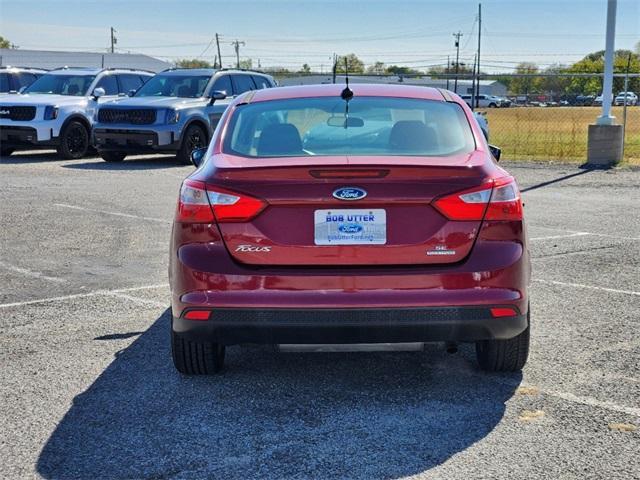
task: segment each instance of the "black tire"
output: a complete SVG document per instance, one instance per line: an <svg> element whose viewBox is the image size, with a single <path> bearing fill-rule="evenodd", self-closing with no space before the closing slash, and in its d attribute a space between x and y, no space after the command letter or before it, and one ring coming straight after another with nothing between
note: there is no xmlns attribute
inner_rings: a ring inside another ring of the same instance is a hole
<svg viewBox="0 0 640 480"><path fill-rule="evenodd" d="M14 149L12 148L0 148L0 156L10 156L14 151Z"/></svg>
<svg viewBox="0 0 640 480"><path fill-rule="evenodd" d="M221 371L224 365L225 349L224 345L211 342L195 342L185 339L178 334L172 331L171 336L172 355L174 366L180 373L188 375L212 375Z"/></svg>
<svg viewBox="0 0 640 480"><path fill-rule="evenodd" d="M192 164L190 156L192 151L198 148L206 147L208 145L208 141L206 133L199 125L190 125L184 133L181 146L176 156L180 163L187 165Z"/></svg>
<svg viewBox="0 0 640 480"><path fill-rule="evenodd" d="M505 340L488 340L476 342L476 354L477 360L482 370L493 372L513 372L520 371L526 363L528 356L530 341L530 324L521 334L513 338ZM529 320L529 313L527 317Z"/></svg>
<svg viewBox="0 0 640 480"><path fill-rule="evenodd" d="M491 103L487 106L490 108L495 108L498 106L494 103Z"/></svg>
<svg viewBox="0 0 640 480"><path fill-rule="evenodd" d="M105 151L103 152L99 152L99 155L104 161L109 162L120 162L124 160L126 156L126 153L122 152Z"/></svg>
<svg viewBox="0 0 640 480"><path fill-rule="evenodd" d="M57 148L58 156L64 159L80 159L86 155L90 147L89 134L87 128L79 121L73 120L65 126L60 136L60 144Z"/></svg>

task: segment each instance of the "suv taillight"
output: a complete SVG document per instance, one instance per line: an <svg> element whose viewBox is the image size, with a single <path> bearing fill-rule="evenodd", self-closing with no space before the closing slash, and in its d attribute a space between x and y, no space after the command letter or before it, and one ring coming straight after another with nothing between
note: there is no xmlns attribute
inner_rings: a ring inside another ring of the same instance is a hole
<svg viewBox="0 0 640 480"><path fill-rule="evenodd" d="M247 195L207 185L203 182L192 180L185 180L181 188L176 214L175 221L185 223L243 222L250 220L260 213L268 205L264 201Z"/></svg>
<svg viewBox="0 0 640 480"><path fill-rule="evenodd" d="M484 184L480 186L440 198L434 202L434 206L445 216L451 220L471 221L486 220L523 220L522 205L518 188L513 177L504 177Z"/></svg>

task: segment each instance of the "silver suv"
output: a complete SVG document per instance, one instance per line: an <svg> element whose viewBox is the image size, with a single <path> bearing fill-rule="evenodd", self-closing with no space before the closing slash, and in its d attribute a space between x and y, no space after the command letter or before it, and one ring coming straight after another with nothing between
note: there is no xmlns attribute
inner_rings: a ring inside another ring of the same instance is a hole
<svg viewBox="0 0 640 480"><path fill-rule="evenodd" d="M25 89L22 95L0 95L0 153L4 156L9 155L16 150L30 150L36 148L56 148L59 156L66 159L76 159L85 156L90 148L90 134L96 107L101 103L112 100L139 86L154 75L150 72L126 69L72 68L65 67L47 72Z"/></svg>
<svg viewBox="0 0 640 480"><path fill-rule="evenodd" d="M170 69L159 73L129 98L116 100L100 106L97 112L93 132L94 144L103 160L111 162L121 161L129 154L156 152L174 152L181 163L189 164L192 150L207 146L221 116L233 97L250 90L274 87L275 83L272 77L258 72L242 70L188 69Z"/></svg>
<svg viewBox="0 0 640 480"><path fill-rule="evenodd" d="M0 67L0 94L5 93L16 93L20 92L31 84L46 72L46 70L24 67L2 66L4 67Z"/></svg>

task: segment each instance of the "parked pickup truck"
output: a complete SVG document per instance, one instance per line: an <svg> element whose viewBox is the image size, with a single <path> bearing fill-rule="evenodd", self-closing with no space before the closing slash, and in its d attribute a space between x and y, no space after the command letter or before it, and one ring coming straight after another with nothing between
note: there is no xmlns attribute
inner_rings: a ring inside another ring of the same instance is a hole
<svg viewBox="0 0 640 480"><path fill-rule="evenodd" d="M150 72L126 69L80 68L64 68L49 71L36 80L24 90L22 95L0 95L0 153L4 156L9 155L16 150L32 150L38 148L56 148L59 156L65 159L77 159L86 155L90 148L90 133L95 111L99 103L113 99L133 88L138 88L144 81L153 76Z"/></svg>
<svg viewBox="0 0 640 480"><path fill-rule="evenodd" d="M191 162L190 155L193 150L207 145L224 110L233 97L250 90L274 87L276 83L272 77L261 73L247 70L183 69L174 68L159 73L128 98L120 99L101 105L96 114L96 122L93 129L93 140L101 158L109 162L122 161L129 154L156 152L168 152L175 153L180 162L186 164Z"/></svg>

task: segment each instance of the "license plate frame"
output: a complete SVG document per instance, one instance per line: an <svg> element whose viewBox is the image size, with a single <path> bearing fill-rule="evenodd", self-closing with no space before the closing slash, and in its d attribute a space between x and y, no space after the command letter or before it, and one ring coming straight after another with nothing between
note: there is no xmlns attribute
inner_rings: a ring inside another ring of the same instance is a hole
<svg viewBox="0 0 640 480"><path fill-rule="evenodd" d="M314 244L319 246L362 245L384 245L387 241L387 222L385 209L337 209L320 209L314 211Z"/></svg>

